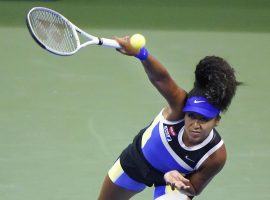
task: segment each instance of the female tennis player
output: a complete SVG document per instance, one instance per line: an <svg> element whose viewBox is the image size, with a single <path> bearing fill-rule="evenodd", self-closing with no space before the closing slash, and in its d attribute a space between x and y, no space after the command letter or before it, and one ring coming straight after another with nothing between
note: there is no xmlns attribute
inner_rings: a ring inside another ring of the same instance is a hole
<svg viewBox="0 0 270 200"><path fill-rule="evenodd" d="M220 120L220 114L228 109L237 87L240 83L236 79L234 69L222 58L214 56L207 56L196 65L194 87L189 93L177 85L163 65L158 62L153 56L148 53L147 49L143 48L138 52L130 44L129 37L115 38L121 46L120 52L126 55L135 56L140 59L142 63L150 81L167 101L168 105L160 111L160 112L146 128L142 129L129 146L123 151L106 176L99 196L99 200L125 200L144 190L148 186L154 186L154 200L190 200L195 196L199 195L216 174L218 174L223 167L226 161L226 149L221 137L215 128L218 124Z"/></svg>

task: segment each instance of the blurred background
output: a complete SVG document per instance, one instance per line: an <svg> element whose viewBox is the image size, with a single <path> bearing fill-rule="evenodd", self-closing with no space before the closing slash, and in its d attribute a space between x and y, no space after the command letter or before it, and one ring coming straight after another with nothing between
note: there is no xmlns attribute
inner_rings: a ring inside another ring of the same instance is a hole
<svg viewBox="0 0 270 200"><path fill-rule="evenodd" d="M138 32L146 36L148 50L166 66L175 80L188 91L192 88L195 65L206 55L217 55L225 58L236 70L238 79L246 84L240 87L227 113L222 116L222 120L218 129L225 141L228 153L228 160L223 170L196 199L216 199L261 200L270 199L270 173L268 169L270 154L269 116L270 110L268 103L270 97L268 90L270 84L269 75L270 56L270 0L229 0L225 1L211 0L200 1L196 0L138 0L134 1L122 0L55 0L48 1L22 0L0 0L0 52L1 56L0 77L0 200L26 200L30 199L47 200L75 200L97 199L104 176L124 147L128 145L139 130L147 125L166 103L149 82L140 63L135 58L122 56L114 50L97 47L89 47L70 57L58 57L43 50L31 39L25 24L25 17L28 10L35 6L45 6L60 12L79 27L94 35L106 37L131 35ZM152 199L152 189L150 187L132 199L142 200Z"/></svg>

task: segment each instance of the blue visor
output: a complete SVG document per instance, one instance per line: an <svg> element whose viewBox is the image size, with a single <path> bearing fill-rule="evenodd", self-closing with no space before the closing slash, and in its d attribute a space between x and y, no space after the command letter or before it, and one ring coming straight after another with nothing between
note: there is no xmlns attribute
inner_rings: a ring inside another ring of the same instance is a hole
<svg viewBox="0 0 270 200"><path fill-rule="evenodd" d="M213 118L219 115L220 114L220 110L216 108L208 102L206 98L198 96L195 96L188 98L186 103L183 109L183 112L194 112L199 114L207 118Z"/></svg>

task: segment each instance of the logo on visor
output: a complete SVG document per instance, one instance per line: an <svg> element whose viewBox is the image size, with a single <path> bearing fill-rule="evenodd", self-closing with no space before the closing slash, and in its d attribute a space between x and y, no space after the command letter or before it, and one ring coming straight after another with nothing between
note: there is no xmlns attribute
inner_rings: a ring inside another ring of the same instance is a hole
<svg viewBox="0 0 270 200"><path fill-rule="evenodd" d="M196 104L205 102L207 101L202 101L194 100L195 105Z"/></svg>

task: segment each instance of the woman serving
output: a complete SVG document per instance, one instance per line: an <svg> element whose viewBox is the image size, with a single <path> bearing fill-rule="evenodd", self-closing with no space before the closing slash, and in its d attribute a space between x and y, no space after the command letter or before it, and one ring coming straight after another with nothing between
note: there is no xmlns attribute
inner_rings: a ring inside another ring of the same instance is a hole
<svg viewBox="0 0 270 200"><path fill-rule="evenodd" d="M120 52L126 55L135 56L140 59L142 63L150 81L167 101L168 105L159 112L159 113L147 127L141 130L130 145L123 151L106 176L100 193L99 200L125 200L130 198L143 190L148 186L154 185L154 199L159 200L172 200L176 199L181 200L191 199L195 196L199 195L216 174L218 174L223 167L226 161L226 149L223 140L215 128L218 124L220 120L220 114L228 109L237 87L240 83L236 79L234 70L224 59L214 56L208 56L201 60L196 67L194 86L192 90L188 93L176 84L164 66L156 60L153 56L149 54L146 48L141 48L139 52L130 44L130 37L116 38L121 47Z"/></svg>

